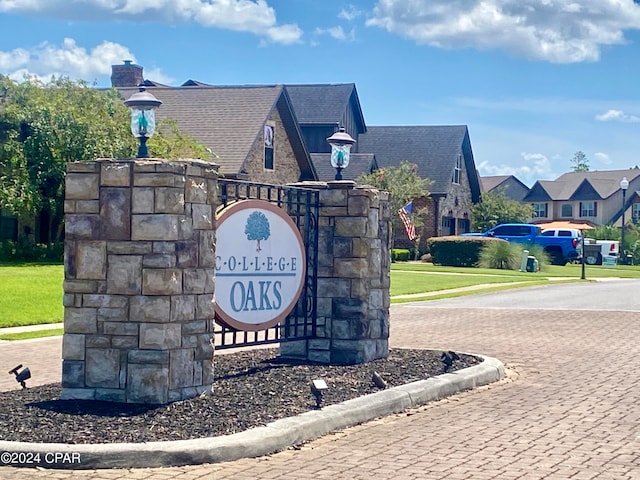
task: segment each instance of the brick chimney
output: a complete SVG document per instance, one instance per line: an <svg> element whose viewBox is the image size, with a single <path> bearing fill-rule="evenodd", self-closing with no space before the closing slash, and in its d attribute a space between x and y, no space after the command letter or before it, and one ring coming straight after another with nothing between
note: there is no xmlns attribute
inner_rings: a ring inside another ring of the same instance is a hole
<svg viewBox="0 0 640 480"><path fill-rule="evenodd" d="M133 64L131 60L124 60L124 65L112 65L111 85L116 88L123 87L134 87L143 82L143 67Z"/></svg>

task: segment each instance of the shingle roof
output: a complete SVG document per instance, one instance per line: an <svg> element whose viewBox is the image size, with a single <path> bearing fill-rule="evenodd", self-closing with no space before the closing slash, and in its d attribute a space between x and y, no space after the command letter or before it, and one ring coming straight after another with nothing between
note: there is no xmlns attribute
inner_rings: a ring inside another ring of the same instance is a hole
<svg viewBox="0 0 640 480"><path fill-rule="evenodd" d="M342 171L342 176L344 180L353 180L362 174L368 174L377 168L377 163L374 154L366 153L351 153L348 167ZM318 181L330 181L335 179L336 170L330 165L330 153L312 153L311 158L318 176Z"/></svg>
<svg viewBox="0 0 640 480"><path fill-rule="evenodd" d="M417 173L422 177L427 177L433 181L429 189L432 194L446 194L450 187L458 153L463 153L474 200L478 200L480 192L480 187L469 139L467 126L463 125L455 126L369 126L366 134L361 134L359 138L359 152L370 152L375 154L378 165L382 168L390 166L399 166L402 161L416 164L418 168Z"/></svg>
<svg viewBox="0 0 640 480"><path fill-rule="evenodd" d="M221 173L232 174L239 173L258 135L262 134L264 123L274 108L279 108L284 123L290 134L290 138L299 158L306 157L308 165L300 165L304 177L309 178L313 167L302 143L299 130L288 99L282 85L260 86L216 87L196 84L184 87L152 87L147 90L164 103L156 112L157 118L169 118L177 121L179 128L210 149L219 157L214 161L219 164ZM126 98L138 90L134 88L120 88L120 92Z"/></svg>
<svg viewBox="0 0 640 480"><path fill-rule="evenodd" d="M480 176L480 180L483 191L488 192L492 190L497 187L505 181L511 177L511 175L499 175L495 176Z"/></svg>
<svg viewBox="0 0 640 480"><path fill-rule="evenodd" d="M595 171L583 172L568 172L562 175L555 180L551 181L539 181L535 183L546 192L550 200L569 200L585 182L592 187L595 193L602 199L607 198L616 192L620 190L620 180L624 177L631 181L640 175L640 169L628 169L624 170ZM538 200L541 195L535 193L532 187L531 195L526 196L524 201Z"/></svg>
<svg viewBox="0 0 640 480"><path fill-rule="evenodd" d="M289 85L285 86L300 125L311 124L335 124L341 121L349 103L353 104L359 131L364 132L366 128L356 89L354 82L344 84L323 84Z"/></svg>

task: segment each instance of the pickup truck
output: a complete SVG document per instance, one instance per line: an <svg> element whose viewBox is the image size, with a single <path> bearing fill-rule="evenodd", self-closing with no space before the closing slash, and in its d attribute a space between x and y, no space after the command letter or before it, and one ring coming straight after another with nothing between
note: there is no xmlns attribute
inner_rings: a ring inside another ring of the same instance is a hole
<svg viewBox="0 0 640 480"><path fill-rule="evenodd" d="M564 265L568 262L576 260L581 257L581 238L578 231L571 231L567 236L559 235L557 231L551 230L543 232L540 226L532 224L522 224L511 223L499 225L483 233L468 233L463 235L468 236L482 236L498 238L517 243L538 245L542 247L549 256L552 264L557 265Z"/></svg>

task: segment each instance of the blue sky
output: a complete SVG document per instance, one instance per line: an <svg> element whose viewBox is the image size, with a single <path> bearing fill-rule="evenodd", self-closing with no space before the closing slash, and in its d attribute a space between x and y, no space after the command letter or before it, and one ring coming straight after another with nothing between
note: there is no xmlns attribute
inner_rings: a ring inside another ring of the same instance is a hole
<svg viewBox="0 0 640 480"><path fill-rule="evenodd" d="M626 169L640 164L640 6L632 0L367 0L343 1L315 0L0 0L0 72L19 80L27 73L47 79L54 73L108 87L112 65L129 59L145 68L145 78L177 86L190 78L212 84L332 83L355 82L367 125L468 125L476 163L481 175L514 174L527 184L556 177L571 169L570 160L579 149L587 155L591 170Z"/></svg>

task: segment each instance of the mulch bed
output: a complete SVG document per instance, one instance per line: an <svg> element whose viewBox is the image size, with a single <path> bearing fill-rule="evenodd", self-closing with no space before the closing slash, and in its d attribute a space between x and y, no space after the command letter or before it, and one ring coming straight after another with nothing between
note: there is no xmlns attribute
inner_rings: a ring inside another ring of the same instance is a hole
<svg viewBox="0 0 640 480"><path fill-rule="evenodd" d="M215 356L216 381L211 395L159 406L92 401L60 400L61 385L53 384L0 393L0 440L42 443L46 442L76 444L165 441L211 437L235 433L316 408L316 401L310 390L312 379L324 378L329 388L323 395L322 407L379 391L371 378L376 371L392 387L442 374L446 368L439 351L392 349L389 358L358 365L344 366L310 364L278 359L278 349L262 349ZM460 354L447 371L453 371L479 363L476 357Z"/></svg>

